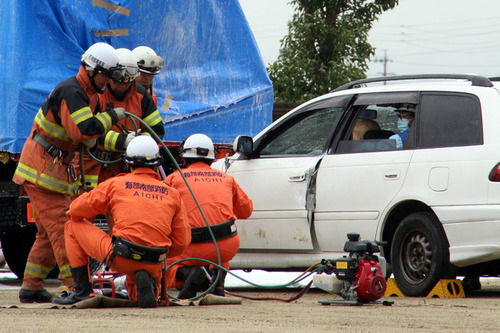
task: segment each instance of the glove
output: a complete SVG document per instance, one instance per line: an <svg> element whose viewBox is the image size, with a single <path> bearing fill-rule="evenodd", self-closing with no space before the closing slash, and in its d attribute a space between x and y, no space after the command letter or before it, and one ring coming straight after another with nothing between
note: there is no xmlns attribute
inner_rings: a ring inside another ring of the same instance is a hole
<svg viewBox="0 0 500 333"><path fill-rule="evenodd" d="M91 149L96 145L97 141L97 138L90 138L92 139L88 139L84 141L81 142L89 149Z"/></svg>
<svg viewBox="0 0 500 333"><path fill-rule="evenodd" d="M126 149L131 141L138 135L140 134L140 128L137 133L134 131L128 133L126 139L125 137L124 148Z"/></svg>
<svg viewBox="0 0 500 333"><path fill-rule="evenodd" d="M116 114L118 118L118 122L119 121L126 118L125 112L127 111L123 108L119 107L116 108L113 108L113 110Z"/></svg>

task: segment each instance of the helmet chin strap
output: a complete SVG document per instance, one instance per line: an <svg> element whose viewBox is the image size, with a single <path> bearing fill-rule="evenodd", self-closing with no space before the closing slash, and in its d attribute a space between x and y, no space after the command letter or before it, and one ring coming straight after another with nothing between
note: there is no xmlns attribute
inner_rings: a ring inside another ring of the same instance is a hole
<svg viewBox="0 0 500 333"><path fill-rule="evenodd" d="M100 94L104 93L105 89L105 85L103 88L98 87L96 84L94 79L95 77L98 73L96 70L93 70L92 73L93 73L92 75L88 74L90 80L92 85L96 91L96 92Z"/></svg>

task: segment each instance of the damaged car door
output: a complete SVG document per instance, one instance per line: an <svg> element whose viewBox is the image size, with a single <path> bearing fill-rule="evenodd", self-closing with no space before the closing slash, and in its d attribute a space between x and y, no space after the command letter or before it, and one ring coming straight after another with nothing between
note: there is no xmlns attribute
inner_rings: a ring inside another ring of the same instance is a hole
<svg viewBox="0 0 500 333"><path fill-rule="evenodd" d="M240 238L240 251L251 250L280 250L292 252L314 250L311 215L314 203L314 193L309 193L314 187L315 174L319 164L324 155L330 139L342 116L344 108L348 101L347 97L333 98L318 103L307 105L299 110L292 111L256 137L252 152L244 157L240 154L229 160L228 173L232 175L254 203L254 212L248 220L237 220L238 231Z"/></svg>

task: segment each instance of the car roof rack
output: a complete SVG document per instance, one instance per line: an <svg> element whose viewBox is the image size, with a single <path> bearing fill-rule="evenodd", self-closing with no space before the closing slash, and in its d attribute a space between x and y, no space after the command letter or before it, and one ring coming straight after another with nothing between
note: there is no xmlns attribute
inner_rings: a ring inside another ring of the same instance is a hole
<svg viewBox="0 0 500 333"><path fill-rule="evenodd" d="M459 79L466 80L470 81L472 86L492 87L493 85L490 79L486 77L478 75L472 74L417 74L413 75L407 75L389 76L370 78L362 79L351 82L343 85L331 91L334 92L350 89L358 85L379 82L397 81L410 80L426 80L430 79L434 80L445 79Z"/></svg>

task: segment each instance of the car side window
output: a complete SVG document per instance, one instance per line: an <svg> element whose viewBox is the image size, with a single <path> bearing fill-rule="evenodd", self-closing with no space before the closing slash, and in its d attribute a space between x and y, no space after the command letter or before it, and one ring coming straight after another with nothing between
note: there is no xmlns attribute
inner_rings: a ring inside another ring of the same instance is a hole
<svg viewBox="0 0 500 333"><path fill-rule="evenodd" d="M378 93L378 92L356 95L349 108L341 129L336 135L336 139L332 140L332 146L328 153L333 154L343 154L398 150L405 148L404 144L407 137L411 135L412 129L403 128L403 122L400 118L402 109L411 106L411 111L413 114L418 113L418 107L420 96L418 91L403 92L390 92ZM408 127L412 127L411 126L408 119Z"/></svg>
<svg viewBox="0 0 500 333"><path fill-rule="evenodd" d="M355 153L381 151L398 150L396 139L390 139L397 133L399 133L396 125L398 117L396 110L398 104L372 104L370 105L364 105L356 106L354 121L350 125L344 136L339 142L336 153Z"/></svg>
<svg viewBox="0 0 500 333"><path fill-rule="evenodd" d="M474 95L464 94L422 93L421 111L419 115L418 126L417 147L422 148L449 147L457 146L480 145L483 143L481 108L478 98Z"/></svg>
<svg viewBox="0 0 500 333"><path fill-rule="evenodd" d="M269 141L260 151L260 156L279 155L306 155L311 156L320 155L323 151L330 133L334 125L342 113L343 107L328 107L320 109L310 110L295 118L292 122L287 124L282 128L278 129L279 134Z"/></svg>

